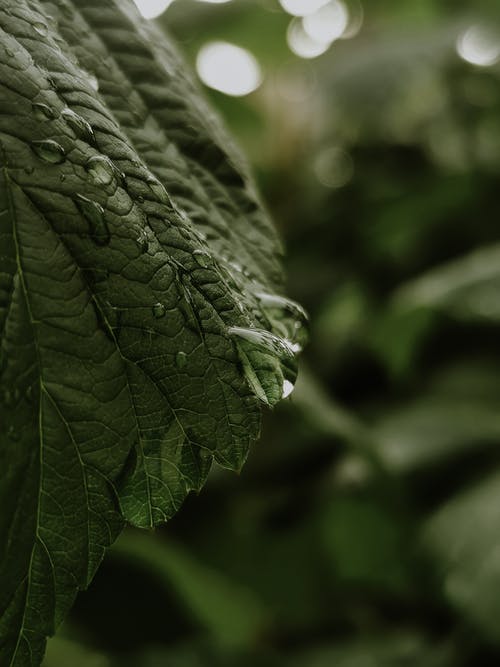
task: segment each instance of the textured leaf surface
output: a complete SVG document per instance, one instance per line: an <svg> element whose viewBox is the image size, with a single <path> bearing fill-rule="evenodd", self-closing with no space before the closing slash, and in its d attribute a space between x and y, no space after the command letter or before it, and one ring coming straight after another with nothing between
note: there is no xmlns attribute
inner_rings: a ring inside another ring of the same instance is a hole
<svg viewBox="0 0 500 667"><path fill-rule="evenodd" d="M171 517L189 491L201 487L213 460L238 470L259 430L261 401L272 405L291 390L295 377L295 354L300 346L304 314L295 303L274 296L282 287L278 240L259 202L238 154L199 95L164 35L140 20L132 4L110 0L54 1L6 0L0 8L0 665L38 665L43 655L45 636L53 633L79 590L89 583L106 549L126 521L147 528Z"/></svg>

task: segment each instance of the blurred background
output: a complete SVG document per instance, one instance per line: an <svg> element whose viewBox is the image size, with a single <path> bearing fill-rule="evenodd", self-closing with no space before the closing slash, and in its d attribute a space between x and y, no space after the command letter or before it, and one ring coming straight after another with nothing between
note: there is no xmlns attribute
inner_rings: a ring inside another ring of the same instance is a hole
<svg viewBox="0 0 500 667"><path fill-rule="evenodd" d="M173 34L205 85L205 91L248 156L268 206L286 242L289 295L304 304L311 316L311 334L294 394L265 419L263 433L240 477L217 468L200 494L189 498L177 517L156 533L127 531L110 552L89 591L81 595L57 638L51 641L44 667L484 667L500 665L500 10L497 1L431 0L135 0L143 14Z"/></svg>

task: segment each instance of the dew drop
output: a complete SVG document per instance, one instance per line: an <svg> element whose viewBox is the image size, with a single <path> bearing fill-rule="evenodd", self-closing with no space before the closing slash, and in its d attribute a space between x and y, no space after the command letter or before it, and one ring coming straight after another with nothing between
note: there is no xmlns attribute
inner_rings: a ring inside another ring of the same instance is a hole
<svg viewBox="0 0 500 667"><path fill-rule="evenodd" d="M56 114L51 107L46 104L42 103L33 103L32 108L33 114L36 119L40 121L50 120L56 117Z"/></svg>
<svg viewBox="0 0 500 667"><path fill-rule="evenodd" d="M198 249L193 252L193 256L195 260L200 267L206 268L210 265L211 261L211 257L209 253L203 250Z"/></svg>
<svg viewBox="0 0 500 667"><path fill-rule="evenodd" d="M102 155L96 155L89 158L86 163L85 168L90 175L93 181L97 185L108 185L113 181L115 177L119 178L121 174L109 157Z"/></svg>
<svg viewBox="0 0 500 667"><path fill-rule="evenodd" d="M73 131L78 138L91 144L96 144L95 136L91 126L85 119L71 109L67 107L61 111L61 115Z"/></svg>
<svg viewBox="0 0 500 667"><path fill-rule="evenodd" d="M290 299L278 295L258 292L254 294L259 301L273 328L285 338L288 340L293 352L300 352L307 339L308 334L307 331L308 315L301 305Z"/></svg>
<svg viewBox="0 0 500 667"><path fill-rule="evenodd" d="M104 209L100 204L79 194L76 197L75 202L78 209L85 218L89 226L89 233L93 241L98 245L107 245L110 241L110 234L108 226L104 216Z"/></svg>
<svg viewBox="0 0 500 667"><path fill-rule="evenodd" d="M29 175L33 174L34 170L34 167L31 165L27 166L25 166L24 169L25 173Z"/></svg>
<svg viewBox="0 0 500 667"><path fill-rule="evenodd" d="M165 316L166 312L166 308L165 307L162 303L158 302L158 303L154 304L152 308L152 311L155 318L159 319Z"/></svg>
<svg viewBox="0 0 500 667"><path fill-rule="evenodd" d="M31 141L31 147L36 155L45 161L54 164L59 164L65 161L66 153L64 149L60 144L53 140L47 139L49 140Z"/></svg>
<svg viewBox="0 0 500 667"><path fill-rule="evenodd" d="M65 181L66 177L67 176L63 173L61 173L60 176L60 180L61 182Z"/></svg>
<svg viewBox="0 0 500 667"><path fill-rule="evenodd" d="M138 195L136 198L137 202L141 204L144 203L144 197L142 195Z"/></svg>
<svg viewBox="0 0 500 667"><path fill-rule="evenodd" d="M289 342L277 336L266 330L253 328L231 327L227 331L235 340L238 353L242 366L243 373L254 394L263 402L272 406L284 397L289 395L293 389L297 371L294 352Z"/></svg>
<svg viewBox="0 0 500 667"><path fill-rule="evenodd" d="M280 356L287 356L290 358L294 358L294 352L289 342L273 334L266 330L250 328L236 327L230 327L227 332L232 336L238 337L254 345L265 349Z"/></svg>
<svg viewBox="0 0 500 667"><path fill-rule="evenodd" d="M45 37L47 36L48 32L48 26L45 24L41 22L36 22L32 24L33 28L40 36Z"/></svg>
<svg viewBox="0 0 500 667"><path fill-rule="evenodd" d="M185 367L187 363L187 354L182 351L177 352L177 353L175 358L176 366L180 369Z"/></svg>

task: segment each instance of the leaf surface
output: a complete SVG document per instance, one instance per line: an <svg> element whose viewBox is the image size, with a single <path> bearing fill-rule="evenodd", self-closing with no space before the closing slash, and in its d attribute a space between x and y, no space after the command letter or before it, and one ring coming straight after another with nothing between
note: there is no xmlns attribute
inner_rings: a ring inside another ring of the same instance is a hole
<svg viewBox="0 0 500 667"><path fill-rule="evenodd" d="M0 665L39 665L47 635L53 634L80 589L88 585L104 554L126 522L149 528L171 517L190 490L201 488L212 461L239 470L259 432L261 403L274 404L291 390L296 374L295 356L303 336L304 313L296 304L275 295L283 290L279 240L257 197L243 161L198 92L165 34L140 19L132 3L94 0L80 2L7 0L0 8L0 507Z"/></svg>

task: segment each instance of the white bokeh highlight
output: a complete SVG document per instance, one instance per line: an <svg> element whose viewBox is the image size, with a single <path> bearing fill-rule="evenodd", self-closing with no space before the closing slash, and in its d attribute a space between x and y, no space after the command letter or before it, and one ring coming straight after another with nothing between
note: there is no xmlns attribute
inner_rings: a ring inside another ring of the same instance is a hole
<svg viewBox="0 0 500 667"><path fill-rule="evenodd" d="M245 96L259 87L262 81L261 69L255 57L247 50L235 45L221 41L206 43L200 50L197 57L196 66L198 74L203 83L211 88L232 96Z"/></svg>
<svg viewBox="0 0 500 667"><path fill-rule="evenodd" d="M495 65L500 59L500 38L499 34L484 26L478 25L473 25L463 32L457 39L456 47L458 55L464 60L475 65L485 67Z"/></svg>

